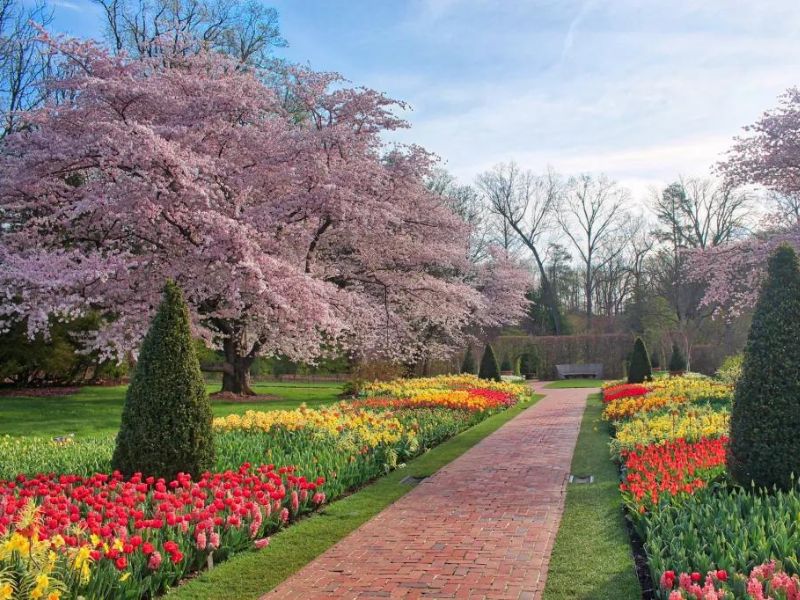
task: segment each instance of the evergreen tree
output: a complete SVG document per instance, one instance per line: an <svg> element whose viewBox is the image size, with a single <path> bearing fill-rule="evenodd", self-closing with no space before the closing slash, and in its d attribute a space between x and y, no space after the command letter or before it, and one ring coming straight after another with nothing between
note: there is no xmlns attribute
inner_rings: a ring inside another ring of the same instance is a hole
<svg viewBox="0 0 800 600"><path fill-rule="evenodd" d="M181 471L197 476L215 465L215 452L211 423L213 415L191 335L188 308L177 285L170 280L165 287L162 301L143 341L134 374L126 395L121 424L112 461L113 467L128 476L136 472L171 479Z"/></svg>
<svg viewBox="0 0 800 600"><path fill-rule="evenodd" d="M628 383L641 383L652 379L652 369L650 359L646 347L642 338L637 337L635 341L631 357L628 378Z"/></svg>
<svg viewBox="0 0 800 600"><path fill-rule="evenodd" d="M463 360L461 367L461 373L472 374L474 375L476 372L476 367L474 355L473 355L471 346L468 346L465 354Z"/></svg>
<svg viewBox="0 0 800 600"><path fill-rule="evenodd" d="M737 383L731 417L731 430L727 461L729 472L735 481L744 486L749 486L753 481L757 486L787 488L791 485L791 475L800 476L800 342L800 275L797 256L789 246L783 245L776 250L768 261L768 272L756 305L745 351L742 374Z"/></svg>
<svg viewBox="0 0 800 600"><path fill-rule="evenodd" d="M687 366L687 362L680 349L676 343L673 343L672 348L672 352L669 363L669 371L673 373L680 373L685 371Z"/></svg>
<svg viewBox="0 0 800 600"><path fill-rule="evenodd" d="M499 366L493 349L491 345L487 343L482 357L478 376L482 379L501 381Z"/></svg>

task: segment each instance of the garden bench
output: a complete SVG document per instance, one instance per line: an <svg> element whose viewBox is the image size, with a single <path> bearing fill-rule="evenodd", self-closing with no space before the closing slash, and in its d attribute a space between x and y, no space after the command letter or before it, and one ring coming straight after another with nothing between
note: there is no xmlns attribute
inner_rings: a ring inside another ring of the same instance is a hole
<svg viewBox="0 0 800 600"><path fill-rule="evenodd" d="M559 379L582 378L587 378L602 379L603 375L603 365L600 363L591 363L587 364L555 364L557 373Z"/></svg>

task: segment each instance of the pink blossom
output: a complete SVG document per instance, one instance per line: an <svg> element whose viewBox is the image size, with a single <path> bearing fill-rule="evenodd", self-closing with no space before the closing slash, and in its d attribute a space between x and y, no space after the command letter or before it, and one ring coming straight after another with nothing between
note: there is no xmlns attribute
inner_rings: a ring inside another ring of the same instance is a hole
<svg viewBox="0 0 800 600"><path fill-rule="evenodd" d="M199 550L205 550L207 543L207 537L204 531L199 531L195 537L196 541L196 545Z"/></svg>
<svg viewBox="0 0 800 600"><path fill-rule="evenodd" d="M443 358L464 342L475 327L502 325L525 313L526 271L498 253L477 265L468 259L470 227L424 184L437 159L417 146L386 146L382 135L408 125L394 113L406 105L373 90L348 86L339 75L287 68L280 97L252 71L214 51L172 55L169 48L137 60L111 54L99 46L68 39L48 39L53 54L64 61L70 76L50 83L64 96L63 104L48 104L25 115L31 129L5 137L0 162L0 208L5 222L14 223L0 238L0 294L15 301L0 303L0 327L26 319L30 336L47 330L52 317L75 318L90 309L101 317L101 328L86 340L86 348L101 350L103 358L135 353L166 278L175 279L189 301L194 334L236 358L279 353L298 360L315 360L332 346L397 359ZM293 99L294 110L286 110L283 93ZM232 360L227 366L240 371L245 361Z"/></svg>
<svg viewBox="0 0 800 600"><path fill-rule="evenodd" d="M270 542L270 538L269 537L265 537L255 541L254 544L255 548L260 549L262 549L268 546Z"/></svg>

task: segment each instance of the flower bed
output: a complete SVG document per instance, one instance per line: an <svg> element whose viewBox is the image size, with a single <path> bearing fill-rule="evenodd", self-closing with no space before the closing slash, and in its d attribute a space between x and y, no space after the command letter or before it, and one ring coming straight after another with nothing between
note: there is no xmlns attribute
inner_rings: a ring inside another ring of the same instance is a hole
<svg viewBox="0 0 800 600"><path fill-rule="evenodd" d="M116 473L107 475L113 444L112 438L58 441L28 438L2 438L0 448L10 451L0 467L0 598L131 598L153 597L188 574L244 549L266 545L271 534L327 501L367 482L530 394L523 385L486 384L472 376L393 382L374 387L369 398L315 410L302 407L294 411L250 412L214 420L218 470L195 477L183 475L170 482L137 476L127 479ZM394 397L392 390L405 392Z"/></svg>
<svg viewBox="0 0 800 600"><path fill-rule="evenodd" d="M645 413L617 423L615 430L615 437L611 444L612 452L615 458L620 458L622 452L635 450L638 446L647 446L680 439L691 442L722 437L728 435L730 422L730 411L726 408L715 409L711 406L684 405L659 413Z"/></svg>
<svg viewBox="0 0 800 600"><path fill-rule="evenodd" d="M676 576L675 571L665 571L660 580L660 587L668 596L668 600L718 600L739 598L750 600L766 600L771 599L800 600L800 580L796 575L792 576L781 570L774 560L753 568L748 576L737 576L731 580L726 570L711 570L704 577L700 572L684 573Z"/></svg>
<svg viewBox="0 0 800 600"><path fill-rule="evenodd" d="M620 490L629 516L642 539L652 577L658 585L657 596L665 600L735 598L756 600L788 598L800 598L800 561L797 554L800 549L800 489L771 493L733 487L724 477L731 388L727 385L694 377L677 377L643 384L649 391L642 395L639 388L622 384L610 385L604 390L605 418L612 421L615 437L611 444L612 455L620 460L623 476Z"/></svg>
<svg viewBox="0 0 800 600"><path fill-rule="evenodd" d="M694 377L674 377L658 379L639 385L612 385L602 391L605 403L604 418L611 421L616 421L630 418L634 416L667 408L674 408L678 405L704 403L719 401L730 402L732 388L728 385L719 383L709 379ZM647 393L641 393L644 388Z"/></svg>

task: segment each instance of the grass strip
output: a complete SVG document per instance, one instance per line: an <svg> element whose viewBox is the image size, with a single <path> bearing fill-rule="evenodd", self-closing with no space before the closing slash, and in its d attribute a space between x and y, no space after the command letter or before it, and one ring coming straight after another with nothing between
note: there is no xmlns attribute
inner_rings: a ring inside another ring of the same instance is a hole
<svg viewBox="0 0 800 600"><path fill-rule="evenodd" d="M127 386L85 386L75 393L65 396L41 397L22 397L0 396L0 435L58 436L73 433L80 437L103 435L114 435L118 430ZM275 400L248 402L212 401L212 409L215 416L244 413L248 410L291 410L304 403L312 409L337 402L343 387L340 383L321 384L312 386L302 383L286 383L256 382L252 387L259 394L268 394L278 396ZM209 382L206 387L210 394L220 390L219 384Z"/></svg>
<svg viewBox="0 0 800 600"><path fill-rule="evenodd" d="M604 380L594 379L573 378L575 379L568 379L552 381L544 386L547 389L559 389L582 388L597 388L601 386Z"/></svg>
<svg viewBox="0 0 800 600"><path fill-rule="evenodd" d="M549 565L544 600L634 600L642 598L628 536L625 526L621 499L618 489L618 470L609 457L608 446L611 433L607 423L601 420L602 402L598 393L589 396L572 462L571 473L578 475L594 475L594 484L569 484L564 512Z"/></svg>
<svg viewBox="0 0 800 600"><path fill-rule="evenodd" d="M272 536L269 547L240 554L168 593L169 600L218 600L256 598L267 592L412 489L399 481L407 476L430 476L536 402L541 396L536 396L530 400L522 402L507 410L492 416L409 462L405 468L396 470L349 496L334 502L321 511Z"/></svg>

